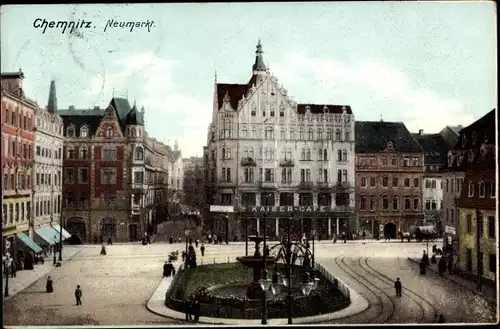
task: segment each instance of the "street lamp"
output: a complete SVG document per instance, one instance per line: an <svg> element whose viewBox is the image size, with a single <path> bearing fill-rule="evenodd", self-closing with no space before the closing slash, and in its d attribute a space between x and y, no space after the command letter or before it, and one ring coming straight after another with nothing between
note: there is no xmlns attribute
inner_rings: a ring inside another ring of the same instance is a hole
<svg viewBox="0 0 500 329"><path fill-rule="evenodd" d="M56 252L57 254L56 243L57 237L55 234L54 238L53 249L53 264L56 265Z"/></svg>
<svg viewBox="0 0 500 329"><path fill-rule="evenodd" d="M60 214L59 227L60 225L59 236L59 261L62 261L62 217Z"/></svg>
<svg viewBox="0 0 500 329"><path fill-rule="evenodd" d="M4 271L6 276L5 289L4 293L4 297L8 297L9 295L9 271L10 261L9 255L7 255L4 261Z"/></svg>
<svg viewBox="0 0 500 329"><path fill-rule="evenodd" d="M185 255L186 253L185 262L185 267L187 267L188 257L188 239L190 234L190 230L188 229L186 230L185 231Z"/></svg>

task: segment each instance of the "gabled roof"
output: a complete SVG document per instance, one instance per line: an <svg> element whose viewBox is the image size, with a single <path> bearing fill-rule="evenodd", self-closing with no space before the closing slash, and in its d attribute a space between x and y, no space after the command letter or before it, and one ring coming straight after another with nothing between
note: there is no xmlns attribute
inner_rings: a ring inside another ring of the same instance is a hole
<svg viewBox="0 0 500 329"><path fill-rule="evenodd" d="M402 122L369 121L357 121L355 124L355 141L356 145L355 150L356 153L376 153L384 151L386 149L388 141L392 141L396 152L415 153L423 153L423 149L417 142Z"/></svg>
<svg viewBox="0 0 500 329"><path fill-rule="evenodd" d="M238 109L238 103L242 98L255 83L257 79L257 75L253 75L247 84L233 84L217 83L217 99L218 109L222 108L224 98L227 94L230 99L230 104L233 109L236 110Z"/></svg>
<svg viewBox="0 0 500 329"><path fill-rule="evenodd" d="M454 134L458 136L460 132L463 128L462 124L457 126L447 126L447 128L451 130Z"/></svg>
<svg viewBox="0 0 500 329"><path fill-rule="evenodd" d="M69 125L74 125L76 129L75 132L76 137L79 137L80 129L83 125L87 125L89 128L89 134L94 135L98 128L105 111L104 109L88 109L84 110L70 109L68 110L59 110L58 114L62 117L64 125L64 135L66 135L66 130Z"/></svg>
<svg viewBox="0 0 500 329"><path fill-rule="evenodd" d="M297 108L298 114L305 114L306 112L306 107L309 106L310 108L310 112L314 114L331 113L342 114L345 108L347 114L352 114L352 110L350 106L349 105L343 106L345 105L330 105L308 104L297 104Z"/></svg>
<svg viewBox="0 0 500 329"><path fill-rule="evenodd" d="M447 160L447 153L449 149L445 140L440 134L420 134L412 134L415 139L420 145L423 149L425 153L424 159L425 165L445 164Z"/></svg>

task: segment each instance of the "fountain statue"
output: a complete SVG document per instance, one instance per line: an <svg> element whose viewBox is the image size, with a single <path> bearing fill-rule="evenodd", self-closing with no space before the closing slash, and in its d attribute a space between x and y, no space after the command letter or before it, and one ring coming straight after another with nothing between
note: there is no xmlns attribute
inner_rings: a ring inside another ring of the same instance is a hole
<svg viewBox="0 0 500 329"><path fill-rule="evenodd" d="M254 299L261 298L262 294L262 289L259 281L261 278L264 267L264 261L263 256L260 251L260 247L259 245L263 240L265 238L258 236L249 236L249 241L255 242L255 251L253 256L245 256L237 258L238 261L245 266L253 269L253 279L251 284L247 288L247 292L246 296L250 299ZM277 258L266 255L265 261L266 265L271 265L275 264Z"/></svg>

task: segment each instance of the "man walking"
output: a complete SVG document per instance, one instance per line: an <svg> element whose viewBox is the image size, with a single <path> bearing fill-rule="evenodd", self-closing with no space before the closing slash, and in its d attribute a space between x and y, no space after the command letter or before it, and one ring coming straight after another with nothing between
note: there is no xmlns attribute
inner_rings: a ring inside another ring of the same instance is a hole
<svg viewBox="0 0 500 329"><path fill-rule="evenodd" d="M402 284L399 277L398 277L395 283L396 296L399 297L401 297L402 288Z"/></svg>
<svg viewBox="0 0 500 329"><path fill-rule="evenodd" d="M75 291L76 305L82 305L81 299L82 295L82 292L80 288L80 285L77 285L77 287Z"/></svg>
<svg viewBox="0 0 500 329"><path fill-rule="evenodd" d="M204 244L202 243L201 248L200 246L200 250L203 257L204 256L205 248Z"/></svg>

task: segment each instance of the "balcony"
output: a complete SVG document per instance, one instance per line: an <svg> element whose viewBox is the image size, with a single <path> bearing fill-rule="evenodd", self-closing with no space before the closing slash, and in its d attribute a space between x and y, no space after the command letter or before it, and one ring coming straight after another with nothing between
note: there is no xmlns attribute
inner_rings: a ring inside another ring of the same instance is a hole
<svg viewBox="0 0 500 329"><path fill-rule="evenodd" d="M314 185L314 183L309 181L301 181L298 185L299 188L302 189L313 189Z"/></svg>
<svg viewBox="0 0 500 329"><path fill-rule="evenodd" d="M338 191L345 191L353 189L350 183L351 182L337 182L334 186L334 188Z"/></svg>
<svg viewBox="0 0 500 329"><path fill-rule="evenodd" d="M276 182L272 181L258 181L258 187L264 189L272 189L276 188Z"/></svg>
<svg viewBox="0 0 500 329"><path fill-rule="evenodd" d="M241 165L244 166L256 166L256 163L254 159L250 157L243 157L241 160Z"/></svg>
<svg viewBox="0 0 500 329"><path fill-rule="evenodd" d="M293 159L282 159L281 161L280 159L279 165L283 167L287 167L294 166L294 162Z"/></svg>
<svg viewBox="0 0 500 329"><path fill-rule="evenodd" d="M318 183L317 181L317 185L318 189L328 189L329 187L329 183L327 182L323 182L319 181Z"/></svg>

